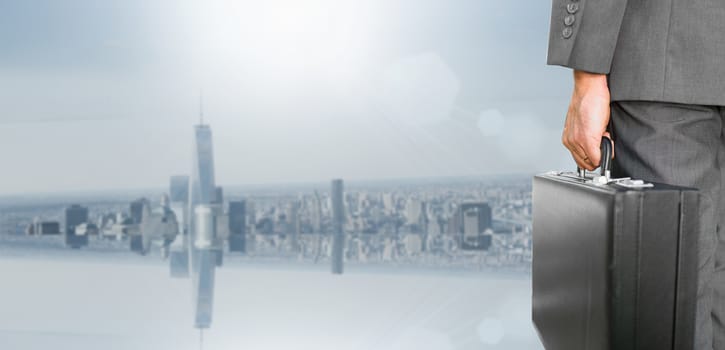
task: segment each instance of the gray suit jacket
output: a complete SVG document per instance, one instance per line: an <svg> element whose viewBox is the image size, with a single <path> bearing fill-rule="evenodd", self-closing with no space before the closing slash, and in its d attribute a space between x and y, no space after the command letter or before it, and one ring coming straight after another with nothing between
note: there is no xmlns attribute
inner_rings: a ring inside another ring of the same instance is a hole
<svg viewBox="0 0 725 350"><path fill-rule="evenodd" d="M725 0L553 0L548 58L548 63L591 72L609 74L609 84L612 100L638 100L725 106Z"/></svg>

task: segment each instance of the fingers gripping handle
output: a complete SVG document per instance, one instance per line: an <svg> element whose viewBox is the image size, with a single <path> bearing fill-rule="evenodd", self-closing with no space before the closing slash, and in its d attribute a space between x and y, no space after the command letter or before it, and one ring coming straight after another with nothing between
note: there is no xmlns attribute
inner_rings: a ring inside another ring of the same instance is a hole
<svg viewBox="0 0 725 350"><path fill-rule="evenodd" d="M611 178L611 169L613 154L613 148L612 141L606 137L602 137L601 141L600 150L600 175L606 177L607 179ZM585 170L577 166L577 172L580 177L584 177L586 172Z"/></svg>

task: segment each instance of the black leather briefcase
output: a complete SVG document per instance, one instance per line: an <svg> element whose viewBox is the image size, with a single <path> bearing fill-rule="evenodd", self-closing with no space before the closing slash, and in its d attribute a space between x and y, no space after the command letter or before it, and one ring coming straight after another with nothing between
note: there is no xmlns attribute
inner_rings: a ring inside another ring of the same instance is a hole
<svg viewBox="0 0 725 350"><path fill-rule="evenodd" d="M611 180L606 176L578 172L536 175L533 182L533 321L545 348L550 350L639 349L692 349L694 341L695 306L697 289L698 192L694 189L642 182L627 179ZM610 159L611 144L603 144L603 159Z"/></svg>

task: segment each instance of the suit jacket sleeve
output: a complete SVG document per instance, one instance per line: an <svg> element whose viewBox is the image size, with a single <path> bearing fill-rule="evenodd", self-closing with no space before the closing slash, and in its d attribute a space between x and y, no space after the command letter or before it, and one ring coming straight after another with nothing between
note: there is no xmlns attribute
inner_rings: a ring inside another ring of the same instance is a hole
<svg viewBox="0 0 725 350"><path fill-rule="evenodd" d="M553 0L552 9L547 63L551 65L558 65L594 73L609 74L622 21L624 16L627 0Z"/></svg>

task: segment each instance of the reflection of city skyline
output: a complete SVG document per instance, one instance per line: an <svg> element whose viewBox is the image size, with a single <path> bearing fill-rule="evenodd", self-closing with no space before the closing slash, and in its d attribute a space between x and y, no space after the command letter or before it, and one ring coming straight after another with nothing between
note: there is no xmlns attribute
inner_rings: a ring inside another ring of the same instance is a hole
<svg viewBox="0 0 725 350"><path fill-rule="evenodd" d="M224 189L215 183L214 152L211 127L203 122L203 110L200 110L200 124L195 126L190 175L170 175L168 191L156 202L144 197L131 201L127 210L105 207L99 203L66 206L62 218L55 223L51 215L41 212L31 218L11 214L10 218L25 220L25 234L38 236L61 235L65 246L76 249L90 246L93 240L128 241L130 250L147 256L158 245L162 258L168 260L170 277L190 279L195 328L203 330L211 327L214 307L215 269L222 265L225 251L244 254L253 258L273 257L320 263L328 260L333 274L341 275L347 262L362 264L389 263L431 266L472 265L479 268L502 265L527 270L531 260L531 190L528 182L477 182L446 185L438 183L420 187L408 186L395 189L364 188L345 192L343 179L332 180L329 192L321 191L257 195L240 193L224 195Z"/></svg>
<svg viewBox="0 0 725 350"><path fill-rule="evenodd" d="M518 305L526 305L531 259L531 188L528 175L365 181L369 178L539 172L570 161L558 143L559 90L569 82L536 67L538 46L528 38L548 24L535 7L492 3L390 3L385 1L249 2L218 1L153 4L113 0L100 5L74 1L65 5L15 3L6 11L5 114L0 133L8 148L4 161L7 172L0 200L0 251L10 264L4 264L10 298L28 306L0 319L0 334L26 320L35 339L56 306L75 309L61 317L76 332L119 332L135 338L144 327L162 341L172 338L177 346L156 342L155 350L194 343L167 334L195 328L245 337L235 348L294 348L274 340L301 339L315 348L394 349L474 349L497 339L507 308L483 318L497 294L519 290ZM196 121L195 88L204 84L213 119ZM148 270L125 273L121 263L106 269L92 265L99 260L141 262ZM522 280L507 289L499 281L479 279L490 271L512 273ZM282 285L265 271L249 274L238 267L283 266ZM524 16L528 25L499 36L511 15ZM34 292L52 290L55 284L69 296L29 297ZM509 335L499 348L531 347ZM425 294L430 281L409 275L430 274L438 290ZM59 265L23 261L20 255L43 261L58 258ZM84 307L108 310L115 308L84 318ZM167 320L161 327L131 318ZM91 272L91 283L70 276ZM321 272L304 278L296 275L302 270ZM220 336L213 348L229 348ZM41 194L75 189L84 193ZM230 186L257 182L275 182L279 184ZM281 181L316 181L320 183L286 184ZM67 326L55 319L51 331ZM347 343L359 335L370 342ZM79 269L62 260L81 261ZM326 333L305 338L313 329ZM92 192L113 187L127 190ZM330 334L347 338L332 342ZM24 319L9 320L21 311ZM347 323L334 320L343 313Z"/></svg>
<svg viewBox="0 0 725 350"><path fill-rule="evenodd" d="M397 182L347 185L342 199L344 213L341 226L344 237L343 257L345 271L371 268L377 271L441 270L450 272L505 271L529 272L531 259L531 234L530 230L531 188L528 178L503 177L496 179L465 179L447 182L443 180L401 185ZM216 235L226 256L224 265L286 264L308 266L333 264L335 231L331 185L287 189L283 186L240 190L232 188L225 189L216 224ZM61 220L67 203L80 203L87 211L87 221L98 229L86 238L89 243L79 253L129 251L136 237L143 237L143 229L157 214L164 213L163 204L174 208L173 183L180 179L174 176L170 181L169 196L159 189L156 196L139 200L121 196L105 196L38 201L15 206L2 201L0 245L25 249L29 247L63 247L63 242L59 236L36 237L24 235L34 221L46 224ZM214 272L216 265L214 256L207 253L206 262L192 277L193 323L197 328L208 328L212 322L214 291ZM166 256L164 241L157 235L155 242L146 242L145 259L158 259ZM490 238L483 250L462 250L465 237L482 237ZM140 226L132 218L139 202L144 203L151 216L142 217ZM485 204L491 215L479 215L479 211L461 211L466 205ZM174 246L172 242L168 258L170 264L174 264ZM183 223L176 229L183 234ZM184 223L183 215L178 221Z"/></svg>

